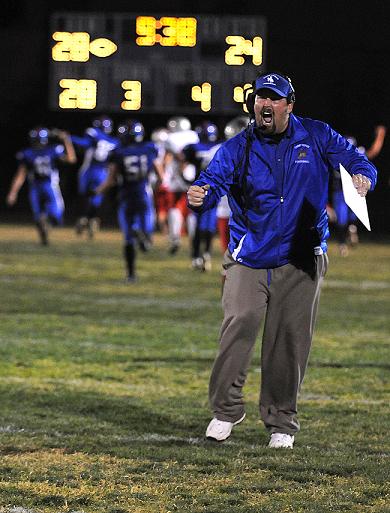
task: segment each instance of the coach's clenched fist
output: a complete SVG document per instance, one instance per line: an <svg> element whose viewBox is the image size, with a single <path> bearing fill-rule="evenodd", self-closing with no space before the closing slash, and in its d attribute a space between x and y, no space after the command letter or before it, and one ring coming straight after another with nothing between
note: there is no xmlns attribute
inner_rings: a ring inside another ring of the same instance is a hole
<svg viewBox="0 0 390 513"><path fill-rule="evenodd" d="M203 205L204 199L207 194L207 193L210 188L210 184L205 184L207 185L199 186L195 186L197 185L190 186L189 190L187 192L187 196L189 205L196 207L198 207Z"/></svg>

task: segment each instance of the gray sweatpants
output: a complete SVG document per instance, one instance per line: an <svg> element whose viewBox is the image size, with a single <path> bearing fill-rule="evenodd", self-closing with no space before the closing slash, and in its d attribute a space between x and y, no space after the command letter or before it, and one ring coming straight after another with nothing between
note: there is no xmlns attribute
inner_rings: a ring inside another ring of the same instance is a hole
<svg viewBox="0 0 390 513"><path fill-rule="evenodd" d="M265 313L261 358L261 378L260 411L261 417L266 427L271 433L276 432L294 434L299 430L299 423L297 419L297 399L308 361L322 281L327 269L328 259L326 254L315 256L311 273L289 264L273 269L253 269L235 262L229 252L225 252L224 265L226 273L222 302L224 311L224 318L220 332L220 348L214 364L210 380L209 391L210 404L215 416L220 420L234 422L244 415L244 404L242 392L256 339Z"/></svg>

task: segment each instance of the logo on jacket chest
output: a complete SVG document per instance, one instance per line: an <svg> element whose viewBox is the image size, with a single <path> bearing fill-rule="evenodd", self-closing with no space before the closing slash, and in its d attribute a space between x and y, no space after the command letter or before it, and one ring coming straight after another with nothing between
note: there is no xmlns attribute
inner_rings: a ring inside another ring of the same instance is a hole
<svg viewBox="0 0 390 513"><path fill-rule="evenodd" d="M293 149L297 151L294 163L299 164L306 164L310 163L308 156L310 146L305 144L300 144L296 146Z"/></svg>

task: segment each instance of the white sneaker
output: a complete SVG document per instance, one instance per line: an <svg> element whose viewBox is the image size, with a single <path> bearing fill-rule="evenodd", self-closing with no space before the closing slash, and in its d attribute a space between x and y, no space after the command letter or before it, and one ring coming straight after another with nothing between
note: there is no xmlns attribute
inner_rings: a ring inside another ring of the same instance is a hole
<svg viewBox="0 0 390 513"><path fill-rule="evenodd" d="M294 437L295 436L287 434L281 433L272 433L271 436L270 441L268 445L269 448L286 448L293 449Z"/></svg>
<svg viewBox="0 0 390 513"><path fill-rule="evenodd" d="M206 431L206 437L218 441L223 441L227 439L230 435L233 427L234 426L242 422L246 415L245 413L240 419L235 422L221 421L214 417L209 424Z"/></svg>

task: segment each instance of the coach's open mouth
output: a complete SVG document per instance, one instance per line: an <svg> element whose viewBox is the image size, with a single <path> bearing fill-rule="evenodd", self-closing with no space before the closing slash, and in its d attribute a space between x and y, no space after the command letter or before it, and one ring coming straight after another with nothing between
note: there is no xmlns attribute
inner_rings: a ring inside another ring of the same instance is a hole
<svg viewBox="0 0 390 513"><path fill-rule="evenodd" d="M267 107L263 109L261 114L264 124L267 125L271 124L273 119L273 113L271 108Z"/></svg>

